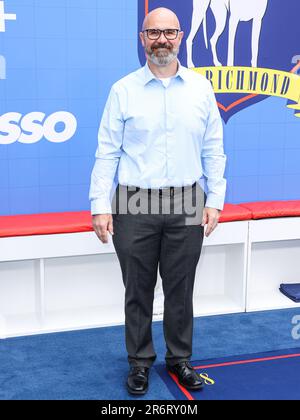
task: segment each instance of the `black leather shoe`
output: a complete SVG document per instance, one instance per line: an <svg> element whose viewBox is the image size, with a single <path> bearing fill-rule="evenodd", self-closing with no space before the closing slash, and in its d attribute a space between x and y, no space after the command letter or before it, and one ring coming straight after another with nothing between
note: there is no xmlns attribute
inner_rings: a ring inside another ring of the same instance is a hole
<svg viewBox="0 0 300 420"><path fill-rule="evenodd" d="M178 382L183 386L188 389L195 390L199 390L203 389L204 385L200 377L193 368L188 361L183 361L173 366L167 365L168 370L176 375L178 379Z"/></svg>
<svg viewBox="0 0 300 420"><path fill-rule="evenodd" d="M129 392L130 393L136 395L141 395L146 393L148 389L148 385L149 367L136 366L135 367L131 367L128 375L127 384L127 388Z"/></svg>

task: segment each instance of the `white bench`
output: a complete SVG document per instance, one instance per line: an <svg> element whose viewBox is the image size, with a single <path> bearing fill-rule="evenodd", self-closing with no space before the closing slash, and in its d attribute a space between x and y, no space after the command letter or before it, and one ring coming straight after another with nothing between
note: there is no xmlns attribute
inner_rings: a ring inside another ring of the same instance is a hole
<svg viewBox="0 0 300 420"><path fill-rule="evenodd" d="M102 244L94 232L81 232L26 236L0 237L0 338L48 332L116 325L124 323L124 289L118 260L110 236L108 244ZM209 237L204 239L201 257L197 268L194 295L194 316L234 313L254 310L292 307L296 305L279 293L278 288L281 282L300 282L300 216L269 219L233 221L221 223ZM161 294L160 286L161 280L158 273L156 296ZM162 320L161 316L154 316L154 320Z"/></svg>

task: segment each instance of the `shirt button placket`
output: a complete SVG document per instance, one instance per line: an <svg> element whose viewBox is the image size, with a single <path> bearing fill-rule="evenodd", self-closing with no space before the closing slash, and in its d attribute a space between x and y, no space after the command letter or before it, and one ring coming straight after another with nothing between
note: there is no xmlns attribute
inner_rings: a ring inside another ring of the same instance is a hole
<svg viewBox="0 0 300 420"><path fill-rule="evenodd" d="M176 147L176 145L172 145L171 142L172 117L171 114L171 107L169 99L170 85L169 86L169 87L165 89L165 106L166 126L165 124L166 130L166 144L167 166L167 172L168 182L170 182L173 178L173 171L174 171L172 159L172 147Z"/></svg>

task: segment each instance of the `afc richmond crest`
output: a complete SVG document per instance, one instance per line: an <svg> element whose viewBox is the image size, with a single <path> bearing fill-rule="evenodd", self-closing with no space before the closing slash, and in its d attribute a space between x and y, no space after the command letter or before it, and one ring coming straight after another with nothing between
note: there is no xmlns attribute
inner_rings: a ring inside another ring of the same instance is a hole
<svg viewBox="0 0 300 420"><path fill-rule="evenodd" d="M279 0L138 0L139 12L138 30L140 31L144 16L150 11L158 7L166 7L174 11L180 19L181 28L184 32L184 38L181 46L179 58L182 64L206 76L212 83L216 96L221 115L225 122L237 112L270 96L276 96L284 98L288 101L288 107L295 109L295 115L300 117L300 55L298 29L298 19L300 7L298 0L291 0L286 3ZM139 57L142 66L145 62L144 52L139 42Z"/></svg>

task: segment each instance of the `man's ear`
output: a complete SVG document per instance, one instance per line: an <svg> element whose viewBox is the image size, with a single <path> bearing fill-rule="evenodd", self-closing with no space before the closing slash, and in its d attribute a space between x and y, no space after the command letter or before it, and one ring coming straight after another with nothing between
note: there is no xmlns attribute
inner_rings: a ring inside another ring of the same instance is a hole
<svg viewBox="0 0 300 420"><path fill-rule="evenodd" d="M139 34L141 42L143 47L145 46L144 34L145 33L141 32Z"/></svg>

